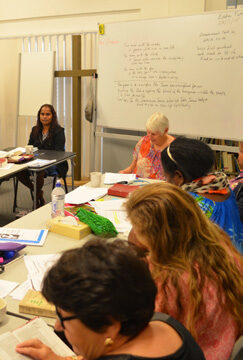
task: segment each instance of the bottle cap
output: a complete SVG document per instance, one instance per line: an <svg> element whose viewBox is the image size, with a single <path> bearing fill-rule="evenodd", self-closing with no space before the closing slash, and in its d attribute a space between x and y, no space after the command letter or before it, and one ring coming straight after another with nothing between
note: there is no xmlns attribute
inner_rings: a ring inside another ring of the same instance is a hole
<svg viewBox="0 0 243 360"><path fill-rule="evenodd" d="M61 183L60 180L57 180L56 185L56 187L61 187Z"/></svg>

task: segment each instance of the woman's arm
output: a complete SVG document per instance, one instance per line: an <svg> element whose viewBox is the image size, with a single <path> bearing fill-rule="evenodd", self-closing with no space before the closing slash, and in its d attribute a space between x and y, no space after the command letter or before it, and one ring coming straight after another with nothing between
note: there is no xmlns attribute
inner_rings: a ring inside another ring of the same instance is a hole
<svg viewBox="0 0 243 360"><path fill-rule="evenodd" d="M64 129L61 127L60 127L56 129L53 136L53 150L60 151L65 151L65 136Z"/></svg>
<svg viewBox="0 0 243 360"><path fill-rule="evenodd" d="M137 163L137 159L133 159L132 164L131 162L130 166L123 170L119 171L119 173L124 174L128 174L133 173L133 172L135 168Z"/></svg>

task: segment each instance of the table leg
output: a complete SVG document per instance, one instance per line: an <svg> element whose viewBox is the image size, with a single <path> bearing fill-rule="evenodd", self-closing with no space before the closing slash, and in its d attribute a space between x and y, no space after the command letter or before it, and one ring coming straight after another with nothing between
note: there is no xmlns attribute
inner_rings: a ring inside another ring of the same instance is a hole
<svg viewBox="0 0 243 360"><path fill-rule="evenodd" d="M72 184L72 190L74 190L74 161L75 160L71 159L71 170Z"/></svg>
<svg viewBox="0 0 243 360"><path fill-rule="evenodd" d="M37 201L37 172L34 171L33 173L34 181L34 191L33 195L34 199L34 210L36 209Z"/></svg>

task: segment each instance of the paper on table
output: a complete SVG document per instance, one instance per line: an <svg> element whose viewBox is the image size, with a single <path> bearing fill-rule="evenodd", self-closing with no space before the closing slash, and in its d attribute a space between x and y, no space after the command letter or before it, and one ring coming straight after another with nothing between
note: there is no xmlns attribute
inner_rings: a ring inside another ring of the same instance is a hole
<svg viewBox="0 0 243 360"><path fill-rule="evenodd" d="M125 211L123 207L123 204L128 200L126 199L112 199L114 200L96 201L89 201L89 204L94 208L97 213L101 210L118 210Z"/></svg>
<svg viewBox="0 0 243 360"><path fill-rule="evenodd" d="M125 211L120 211L104 210L100 210L99 209L98 214L110 220L116 228L118 232L122 232L129 231L131 230L132 226L128 219L127 220L127 215Z"/></svg>
<svg viewBox="0 0 243 360"><path fill-rule="evenodd" d="M50 164L56 162L56 159L51 160L43 159L38 159L31 161L28 163L28 167L42 167Z"/></svg>
<svg viewBox="0 0 243 360"><path fill-rule="evenodd" d="M25 265L28 271L29 276L34 290L39 291L41 290L41 286L43 278L45 274L52 265L57 261L60 256L60 254L49 254L45 255L27 255L24 257Z"/></svg>
<svg viewBox="0 0 243 360"><path fill-rule="evenodd" d="M8 153L7 151L0 151L0 158L5 157L9 154Z"/></svg>
<svg viewBox="0 0 243 360"><path fill-rule="evenodd" d="M83 186L81 186L76 189L72 191L65 195L65 203L74 204L81 204L94 200L98 199L106 195L108 190L107 188L94 188Z"/></svg>
<svg viewBox="0 0 243 360"><path fill-rule="evenodd" d="M122 181L133 182L135 179L136 181L136 174L129 174L111 173L107 172L106 174L105 172L104 184L113 184Z"/></svg>
<svg viewBox="0 0 243 360"><path fill-rule="evenodd" d="M8 170L13 166L15 165L12 163L8 163L6 166L2 167L0 167L0 170Z"/></svg>
<svg viewBox="0 0 243 360"><path fill-rule="evenodd" d="M21 284L15 289L11 292L10 296L14 299L18 300L22 300L25 295L29 289L32 289L32 284L29 278L28 280L27 280Z"/></svg>
<svg viewBox="0 0 243 360"><path fill-rule="evenodd" d="M127 218L126 212L123 206L123 204L128 200L126 199L112 199L114 200L98 201L89 201L89 204L95 209L96 213L100 215L109 219L113 224L116 228L118 232L123 232L130 231L132 226Z"/></svg>
<svg viewBox="0 0 243 360"><path fill-rule="evenodd" d="M6 296L15 288L19 285L19 283L5 280L0 280L0 297L2 298Z"/></svg>
<svg viewBox="0 0 243 360"><path fill-rule="evenodd" d="M49 230L40 230L20 229L16 229L1 227L0 230L0 241L5 242L11 242L32 245L42 246L45 242L48 231Z"/></svg>

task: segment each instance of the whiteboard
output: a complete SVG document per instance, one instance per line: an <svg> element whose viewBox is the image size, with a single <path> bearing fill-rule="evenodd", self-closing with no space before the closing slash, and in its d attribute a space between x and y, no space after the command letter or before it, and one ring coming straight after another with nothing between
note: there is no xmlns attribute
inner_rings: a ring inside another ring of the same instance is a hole
<svg viewBox="0 0 243 360"><path fill-rule="evenodd" d="M148 117L155 111L161 111L168 117L170 124L170 133L188 135L243 140L243 134L243 10L227 11L183 17L180 17L104 24L105 34L99 36L98 92L97 97L97 124L106 127L135 130L145 130L145 124Z"/></svg>
<svg viewBox="0 0 243 360"><path fill-rule="evenodd" d="M54 70L54 52L33 52L29 53L22 53L20 57L19 103L19 116L36 116L39 109L41 105L46 103L51 104L53 99L53 92Z"/></svg>

